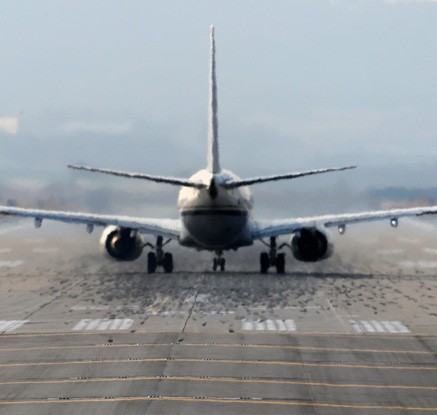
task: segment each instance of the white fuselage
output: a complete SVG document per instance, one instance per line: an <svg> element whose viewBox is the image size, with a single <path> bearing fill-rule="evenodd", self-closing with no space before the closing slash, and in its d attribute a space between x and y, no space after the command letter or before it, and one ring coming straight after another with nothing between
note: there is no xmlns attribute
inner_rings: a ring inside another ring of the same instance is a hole
<svg viewBox="0 0 437 415"><path fill-rule="evenodd" d="M246 187L227 189L223 188L220 184L226 181L238 179L236 175L229 171L224 170L217 174L213 174L206 170L202 170L193 175L190 179L205 184L208 188L200 189L189 187L183 187L179 194L178 205L183 227L179 241L181 245L210 250L218 250L235 249L241 246L251 245L253 241L250 235L249 222L252 215L253 202L250 190ZM213 193L209 187L214 178L215 188Z"/></svg>

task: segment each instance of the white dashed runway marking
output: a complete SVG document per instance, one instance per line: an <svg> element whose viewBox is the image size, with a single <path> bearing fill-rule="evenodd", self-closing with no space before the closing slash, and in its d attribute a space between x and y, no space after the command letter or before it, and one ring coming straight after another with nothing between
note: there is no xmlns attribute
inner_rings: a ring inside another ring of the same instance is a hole
<svg viewBox="0 0 437 415"><path fill-rule="evenodd" d="M25 262L22 260L17 260L15 261L0 261L0 268L13 268L21 265Z"/></svg>
<svg viewBox="0 0 437 415"><path fill-rule="evenodd" d="M266 320L262 321L258 320L242 320L242 330L249 331L249 330L254 331L274 331L293 332L297 330L296 324L295 324L294 320L290 319L281 320L277 319L278 320Z"/></svg>
<svg viewBox="0 0 437 415"><path fill-rule="evenodd" d="M364 332L371 333L410 333L409 329L399 321L379 321L353 320L348 321L352 327L355 331L360 333Z"/></svg>
<svg viewBox="0 0 437 415"><path fill-rule="evenodd" d="M95 331L110 330L127 330L131 327L133 323L133 319L82 319L74 326L73 330L78 331L90 331L97 330Z"/></svg>
<svg viewBox="0 0 437 415"><path fill-rule="evenodd" d="M17 320L1 321L0 319L0 333L8 333L13 331L19 328L29 321L27 320Z"/></svg>

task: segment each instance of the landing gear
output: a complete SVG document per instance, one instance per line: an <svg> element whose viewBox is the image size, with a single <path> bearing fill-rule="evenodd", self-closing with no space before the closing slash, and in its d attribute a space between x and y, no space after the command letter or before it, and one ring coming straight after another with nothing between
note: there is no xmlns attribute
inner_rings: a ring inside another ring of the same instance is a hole
<svg viewBox="0 0 437 415"><path fill-rule="evenodd" d="M260 258L260 272L265 275L270 267L275 266L278 274L285 274L285 253L277 253L277 250L282 248L285 244L278 248L276 242L276 237L270 237L270 245L262 241L265 245L269 247L269 253L265 252L261 253Z"/></svg>
<svg viewBox="0 0 437 415"><path fill-rule="evenodd" d="M164 243L162 236L158 236L156 240L156 246L149 243L144 244L151 248L156 252L149 252L147 258L147 273L155 273L157 267L162 266L165 273L172 273L173 269L173 259L172 254L167 252L165 254L162 248L166 245L172 240L170 238Z"/></svg>
<svg viewBox="0 0 437 415"><path fill-rule="evenodd" d="M213 259L213 271L217 271L219 268L221 272L225 271L225 258L222 257L223 252L221 251L216 251L216 255Z"/></svg>

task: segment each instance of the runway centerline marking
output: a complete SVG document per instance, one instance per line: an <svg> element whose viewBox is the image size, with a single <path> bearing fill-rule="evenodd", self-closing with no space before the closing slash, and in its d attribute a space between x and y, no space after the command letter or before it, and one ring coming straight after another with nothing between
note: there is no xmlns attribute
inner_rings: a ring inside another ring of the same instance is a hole
<svg viewBox="0 0 437 415"><path fill-rule="evenodd" d="M141 381L178 381L183 382L187 381L200 382L230 383L263 384L294 385L300 385L333 388L357 388L380 389L425 390L437 390L437 386L384 385L356 384L339 384L323 382L294 381L275 379L266 379L260 378L252 379L224 377L206 377L184 376L145 376L143 377L125 377L121 378L117 377L76 379L33 380L13 381L0 381L0 385L26 385L49 384L84 383Z"/></svg>
<svg viewBox="0 0 437 415"><path fill-rule="evenodd" d="M437 366L409 366L371 365L344 363L313 363L282 361L241 360L231 359L207 359L185 358L140 358L136 359L94 359L71 361L34 362L1 363L0 367L20 367L43 366L56 366L102 364L133 363L151 363L155 362L178 363L224 364L259 365L293 366L314 367L328 367L343 368L366 369L396 370L415 371L437 371Z"/></svg>
<svg viewBox="0 0 437 415"><path fill-rule="evenodd" d="M103 344L68 346L70 345L54 346L46 346L15 348L0 348L0 352L40 351L41 350L60 350L67 349L72 350L77 349L120 348L170 347L197 347L220 348L234 348L263 349L294 350L299 351L319 351L361 353L367 353L384 354L382 353L397 354L426 355L437 355L437 352L409 350L389 349L354 349L326 347L304 346L289 346L279 345L257 344L239 344L217 343L182 343L111 343L110 346Z"/></svg>
<svg viewBox="0 0 437 415"><path fill-rule="evenodd" d="M54 398L55 399L39 400L5 401L0 401L0 405L10 405L63 404L98 403L154 401L175 402L185 402L231 404L259 405L286 406L291 406L295 407L299 406L308 407L327 407L343 409L365 409L407 411L436 411L437 407L432 408L428 407L415 407L397 406L375 405L361 405L333 403L315 402L305 402L251 398L229 398L207 397L164 396L157 397L151 396L143 397L117 397L95 398L74 398L66 400Z"/></svg>

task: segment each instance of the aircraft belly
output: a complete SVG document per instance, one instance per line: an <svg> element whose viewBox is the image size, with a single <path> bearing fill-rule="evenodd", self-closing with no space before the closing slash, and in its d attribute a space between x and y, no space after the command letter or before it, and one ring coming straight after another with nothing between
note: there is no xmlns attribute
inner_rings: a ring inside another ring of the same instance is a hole
<svg viewBox="0 0 437 415"><path fill-rule="evenodd" d="M191 240L200 247L206 249L229 249L234 247L249 244L241 241L248 222L248 213L246 210L234 209L188 209L181 212L182 222L186 232L186 241ZM184 244L184 237L179 243Z"/></svg>

